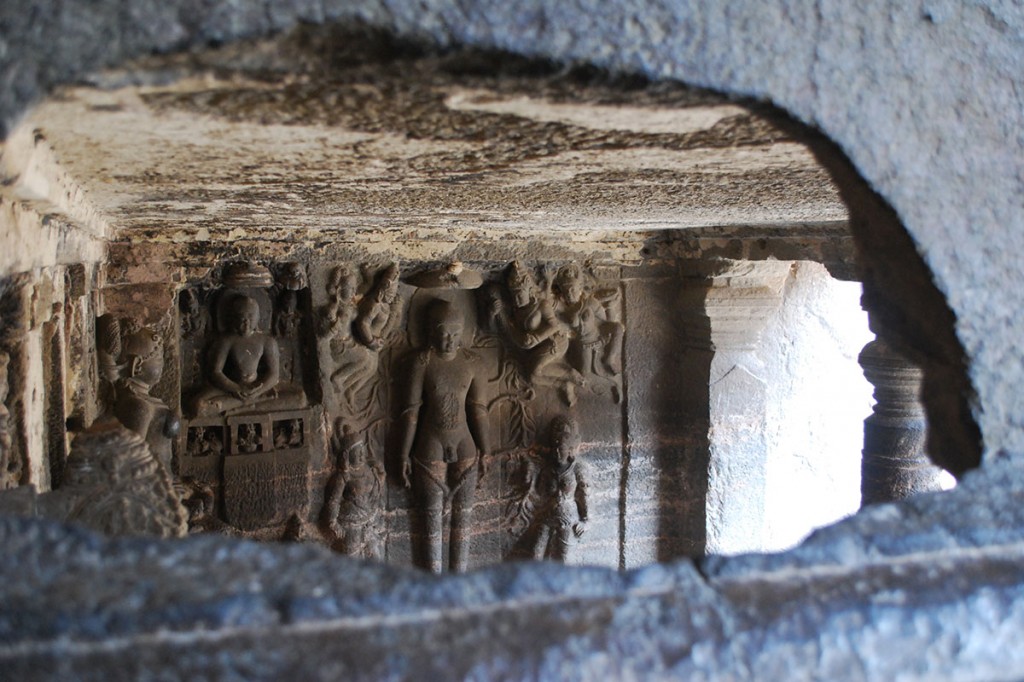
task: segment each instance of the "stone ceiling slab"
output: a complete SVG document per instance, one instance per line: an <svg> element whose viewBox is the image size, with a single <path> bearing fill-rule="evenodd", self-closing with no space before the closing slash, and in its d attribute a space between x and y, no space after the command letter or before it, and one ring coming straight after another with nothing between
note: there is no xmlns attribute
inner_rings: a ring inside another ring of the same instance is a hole
<svg viewBox="0 0 1024 682"><path fill-rule="evenodd" d="M294 45L295 37L260 44L243 63L230 51L151 61L95 77L93 85L68 88L36 109L24 124L44 136L61 167L80 182L119 240L216 241L244 238L292 239L313 233L322 238L359 229L461 228L523 232L664 230L724 226L843 222L847 214L831 181L803 144L781 131L757 111L713 95L672 84L611 83L542 65L494 68L496 57L472 53L408 55L380 60L338 62L323 45Z"/></svg>

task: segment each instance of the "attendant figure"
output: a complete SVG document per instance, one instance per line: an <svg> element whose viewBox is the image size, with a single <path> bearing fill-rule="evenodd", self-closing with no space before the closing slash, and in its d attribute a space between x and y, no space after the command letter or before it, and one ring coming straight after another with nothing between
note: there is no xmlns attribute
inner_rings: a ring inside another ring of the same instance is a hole
<svg viewBox="0 0 1024 682"><path fill-rule="evenodd" d="M342 420L338 418L331 443L332 450L336 457L336 469L329 482L323 515L340 551L350 556L380 560L383 555L381 538L377 528L383 497L384 471L378 463L371 461L365 439Z"/></svg>
<svg viewBox="0 0 1024 682"><path fill-rule="evenodd" d="M550 446L546 451L544 461L534 480L534 491L540 499L533 520L533 531L535 538L532 554L535 559L548 559L564 562L573 540L582 536L588 525L587 482L583 465L577 458L580 439L575 422L568 417L557 417L552 423L550 429Z"/></svg>
<svg viewBox="0 0 1024 682"><path fill-rule="evenodd" d="M122 357L123 363L120 367L120 378L115 382L113 412L119 422L145 439L151 452L167 472L171 472L171 440L179 434L181 423L179 416L164 402L158 398L150 395L150 391L160 378L164 368L163 345L158 334L150 328L141 327L128 334L122 341Z"/></svg>

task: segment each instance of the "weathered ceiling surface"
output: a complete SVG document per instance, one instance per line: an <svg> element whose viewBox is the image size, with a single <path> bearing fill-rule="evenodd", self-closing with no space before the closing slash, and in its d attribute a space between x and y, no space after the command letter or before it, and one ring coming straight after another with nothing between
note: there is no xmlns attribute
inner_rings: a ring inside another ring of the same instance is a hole
<svg viewBox="0 0 1024 682"><path fill-rule="evenodd" d="M393 43L383 36L306 30L273 41L173 58L154 58L127 69L97 75L90 84L65 89L36 109L25 123L42 133L62 167L79 182L120 241L328 240L369 230L473 232L480 230L590 233L744 226L748 229L842 225L847 215L834 186L804 146L754 111L713 94L676 85L610 77L596 72L473 52L438 53Z"/></svg>

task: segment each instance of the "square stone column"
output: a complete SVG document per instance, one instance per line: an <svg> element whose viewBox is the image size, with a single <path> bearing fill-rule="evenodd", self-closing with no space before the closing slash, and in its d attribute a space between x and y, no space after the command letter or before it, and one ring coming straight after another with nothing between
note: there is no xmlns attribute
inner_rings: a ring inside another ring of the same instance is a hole
<svg viewBox="0 0 1024 682"><path fill-rule="evenodd" d="M768 319L778 311L782 301L783 288L792 266L788 261L717 261L692 264L684 269L686 282L680 295L684 319L684 351L690 358L690 381L706 381L706 389L694 390L707 395L704 420L695 420L692 429L703 432L706 449L701 463L694 461L689 474L707 476L705 553L729 554L760 549L764 524L767 442L765 437L767 388L763 365L756 352Z"/></svg>

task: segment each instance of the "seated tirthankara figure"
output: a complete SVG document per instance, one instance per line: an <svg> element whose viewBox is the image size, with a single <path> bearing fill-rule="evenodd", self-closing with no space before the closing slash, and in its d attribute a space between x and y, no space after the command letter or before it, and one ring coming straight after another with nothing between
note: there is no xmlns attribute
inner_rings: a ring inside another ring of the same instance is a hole
<svg viewBox="0 0 1024 682"><path fill-rule="evenodd" d="M305 407L306 399L301 387L282 383L280 375L280 351L275 338L259 330L260 310L257 301L244 293L233 293L225 306L225 330L214 339L210 348L206 370L207 385L194 398L194 411L196 416L243 412L248 410L267 411Z"/></svg>

